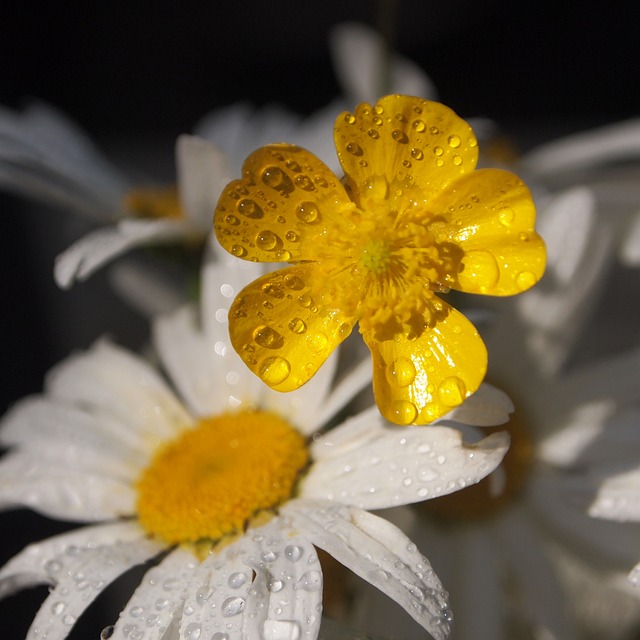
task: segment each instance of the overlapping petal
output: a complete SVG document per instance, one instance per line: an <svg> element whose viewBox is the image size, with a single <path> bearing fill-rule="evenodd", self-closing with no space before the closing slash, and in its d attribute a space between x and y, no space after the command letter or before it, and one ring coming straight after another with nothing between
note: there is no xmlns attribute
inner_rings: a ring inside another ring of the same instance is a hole
<svg viewBox="0 0 640 640"><path fill-rule="evenodd" d="M383 97L373 106L363 103L356 108L355 114L345 113L337 118L334 133L336 147L340 161L357 201L376 202L388 201L387 205L390 210L400 212L415 202L424 203L456 179L474 169L478 158L477 142L471 127L446 106L439 103L401 95L391 95Z"/></svg>
<svg viewBox="0 0 640 640"><path fill-rule="evenodd" d="M436 195L427 206L426 223L438 244L453 247L452 255L454 266L450 275L453 279L452 287L465 292L501 296L513 295L527 290L540 279L545 267L545 249L543 241L534 230L535 210L529 190L519 178L510 172L494 169L480 169L459 179Z"/></svg>
<svg viewBox="0 0 640 640"><path fill-rule="evenodd" d="M218 239L223 247L237 257L268 262L281 262L312 259L318 255L318 248L326 243L325 233L327 228L339 228L344 224L343 211L354 207L344 188L335 175L325 164L308 151L293 145L279 144L262 147L249 156L243 166L243 178L232 182L226 187L219 199L214 220L214 226Z"/></svg>
<svg viewBox="0 0 640 640"><path fill-rule="evenodd" d="M363 336L372 353L374 374L373 381L377 404L385 418L398 424L427 423L450 411L478 388L484 377L487 365L487 353L483 342L474 326L460 313L443 301L442 305L443 315L433 326L427 327L419 337L410 336L407 332L384 341L376 340L372 334L365 332Z"/></svg>
<svg viewBox="0 0 640 640"><path fill-rule="evenodd" d="M324 303L322 297L316 293L315 265L311 263L302 263L268 274L256 280L241 291L230 309L230 317L233 321L230 331L233 346L250 369L271 387L279 391L290 391L299 387L309 379L337 346L348 336L356 322L356 318L333 306ZM340 273L335 278L348 278L346 274Z"/></svg>

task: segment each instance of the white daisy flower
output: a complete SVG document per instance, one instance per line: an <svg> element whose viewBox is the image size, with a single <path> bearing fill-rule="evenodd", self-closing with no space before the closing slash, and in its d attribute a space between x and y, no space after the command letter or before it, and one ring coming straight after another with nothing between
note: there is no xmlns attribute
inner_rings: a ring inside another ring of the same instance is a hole
<svg viewBox="0 0 640 640"><path fill-rule="evenodd" d="M365 361L333 385L336 359L300 391L283 395L269 390L246 369L229 344L226 324L228 307L238 289L256 276L256 265L235 260L212 246L203 270L201 329L193 307L185 307L155 322L153 343L176 391L144 360L105 341L64 361L47 376L45 394L24 399L3 420L0 443L11 450L0 462L0 503L5 508L24 506L55 518L94 524L30 545L0 569L0 594L7 595L32 584L51 584L51 592L34 619L27 638L64 639L79 616L110 582L133 566L160 557L138 587L108 637L119 640L215 638L316 638L319 629L322 605L322 574L314 546L322 549L396 601L435 638L447 638L451 624L446 593L428 561L398 528L368 510L424 500L479 481L500 463L508 447L508 435L498 432L474 444L464 444L460 430L442 424L413 430L390 426L373 407L320 435L320 431L371 378ZM505 421L512 406L504 394L486 385L473 398L447 416L446 423L497 424ZM276 370L282 364L275 359L264 364Z"/></svg>
<svg viewBox="0 0 640 640"><path fill-rule="evenodd" d="M638 401L637 376L640 369L640 351L607 358L569 370L561 365L577 353L575 331L582 313L590 318L611 257L613 243L596 212L594 195L583 187L556 196L539 213L539 230L547 242L549 266L540 286L514 300L500 300L493 305L493 323L482 332L490 354L489 379L505 385L517 408L509 427L512 445L499 470L477 486L391 516L422 548L429 548L435 570L449 589L456 620L453 637L457 640L532 638L571 640L581 637L621 638L640 621L638 602L623 584L624 575L640 555L640 526L599 522L588 516L589 501L599 485L598 499L591 506L591 514L602 514L605 503L611 517L623 501L630 513L638 463L637 411L626 412L619 409ZM422 637L419 628L398 616L372 593L360 602L359 621L366 629L409 639ZM608 470L617 469L621 474L601 484L605 459ZM615 446L628 449L624 456L611 455ZM623 481L627 494L619 493Z"/></svg>

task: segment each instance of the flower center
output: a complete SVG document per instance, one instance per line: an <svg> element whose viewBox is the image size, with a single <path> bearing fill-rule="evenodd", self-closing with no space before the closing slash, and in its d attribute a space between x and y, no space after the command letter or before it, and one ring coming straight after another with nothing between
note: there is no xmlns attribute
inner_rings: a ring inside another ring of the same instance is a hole
<svg viewBox="0 0 640 640"><path fill-rule="evenodd" d="M360 258L360 264L368 271L377 275L387 270L391 255L391 250L388 243L382 240L371 240L366 244L362 250Z"/></svg>
<svg viewBox="0 0 640 640"><path fill-rule="evenodd" d="M144 218L162 218L179 219L183 217L183 213L179 200L176 187L160 187L158 188L143 188L135 189L125 194L123 201L124 208L137 217Z"/></svg>
<svg viewBox="0 0 640 640"><path fill-rule="evenodd" d="M246 411L235 414L225 414L200 420L194 428L187 431L158 451L137 482L138 499L137 504L139 521L148 532L171 544L211 541L243 531L249 520L265 510L273 509L292 496L297 480L308 462L309 454L303 436L284 420L271 413Z"/></svg>
<svg viewBox="0 0 640 640"><path fill-rule="evenodd" d="M444 523L462 523L482 519L492 516L513 502L521 493L532 469L534 457L534 442L520 410L512 414L509 424L490 428L481 428L484 434L507 430L511 438L511 443L508 451L503 460L501 467L478 483L450 494L433 499L420 504L422 512Z"/></svg>

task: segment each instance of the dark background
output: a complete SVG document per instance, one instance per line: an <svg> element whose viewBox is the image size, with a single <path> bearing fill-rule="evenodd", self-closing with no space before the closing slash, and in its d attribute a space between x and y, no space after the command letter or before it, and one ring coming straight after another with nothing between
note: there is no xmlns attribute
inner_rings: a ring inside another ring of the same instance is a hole
<svg viewBox="0 0 640 640"><path fill-rule="evenodd" d="M27 0L0 3L0 104L20 109L28 98L40 98L54 104L87 129L103 148L148 142L161 150L153 163L171 168L175 135L192 129L194 123L211 109L245 99L259 105L278 101L301 113L309 113L329 102L338 92L327 45L327 32L333 25L350 19L376 25L379 7L377 2L361 0L222 2L214 0L50 3ZM421 65L433 80L442 100L463 116L485 115L499 122L523 149L553 136L640 114L638 11L637 2L490 0L398 0L395 4L395 48ZM82 348L106 330L135 347L146 339L146 322L111 295L103 273L68 292L56 291L50 278L53 257L65 247L55 234L60 212L34 210L16 197L0 194L0 213L2 293L0 411L21 396L41 390L43 374L71 348ZM58 527L37 516L13 513L2 517L2 558L8 558L28 541L43 537ZM0 602L0 635L7 640L22 638L44 590ZM120 335L111 320L128 325L127 335ZM55 308L57 333L51 332L51 308ZM100 303L87 297L89 290L100 293Z"/></svg>

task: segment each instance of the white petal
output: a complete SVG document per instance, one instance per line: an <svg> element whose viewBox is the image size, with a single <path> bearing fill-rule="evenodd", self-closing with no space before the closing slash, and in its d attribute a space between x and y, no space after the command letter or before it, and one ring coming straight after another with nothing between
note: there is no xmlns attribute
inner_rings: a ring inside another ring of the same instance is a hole
<svg viewBox="0 0 640 640"><path fill-rule="evenodd" d="M15 452L4 457L0 465L0 509L12 508L17 506L28 507L54 518L84 522L99 521L134 514L136 495L131 484L93 472L68 469L58 460L51 462Z"/></svg>
<svg viewBox="0 0 640 640"><path fill-rule="evenodd" d="M493 471L501 462L508 448L509 436L504 432L494 434L473 445L464 444L460 430L444 427L430 426L407 429L384 425L384 420L371 412L369 428L376 436L367 442L360 442L356 448L334 449L333 455L317 459L301 486L301 497L332 500L366 509L378 509L421 501L450 493L477 482ZM326 448L332 437L332 432L322 441L314 443L312 453L318 448Z"/></svg>
<svg viewBox="0 0 640 640"><path fill-rule="evenodd" d="M336 74L345 94L354 103L366 101L372 103L383 93L397 93L433 99L436 94L433 84L423 71L412 62L392 52L390 56L389 82L388 86L382 86L385 70L385 56L389 55L385 48L383 39L377 32L361 23L343 23L333 28L330 33L330 46Z"/></svg>
<svg viewBox="0 0 640 640"><path fill-rule="evenodd" d="M148 571L121 613L110 640L128 640L135 631L137 640L161 640L167 627L174 621L179 622L187 589L197 569L199 562L190 550L178 548L169 553L159 564Z"/></svg>
<svg viewBox="0 0 640 640"><path fill-rule="evenodd" d="M481 426L495 426L508 422L514 409L513 403L503 391L487 383L482 383L478 390L450 412L441 418L437 422L452 421L468 425Z"/></svg>
<svg viewBox="0 0 640 640"><path fill-rule="evenodd" d="M145 533L137 524L129 522L118 522L81 528L46 539L29 545L5 564L0 571L0 597L5 597L21 589L41 584L55 584L59 576L68 573L71 564L83 550L92 549L108 544L116 545L121 543L139 541L145 537Z"/></svg>
<svg viewBox="0 0 640 640"><path fill-rule="evenodd" d="M527 154L520 164L526 174L549 178L555 176L560 172L566 172L598 166L608 162L636 158L640 155L640 119L632 119L558 139L537 148Z"/></svg>
<svg viewBox="0 0 640 640"><path fill-rule="evenodd" d="M34 640L45 637L49 640L62 640L66 638L78 618L100 593L115 579L133 566L143 563L160 552L161 548L150 540L144 539L131 542L122 542L117 545L107 544L94 548L85 548L80 551L74 561L70 562L66 571L58 576L55 587L51 592L36 615L25 640Z"/></svg>
<svg viewBox="0 0 640 640"><path fill-rule="evenodd" d="M634 566L634 567L630 573L628 578L631 583L636 587L640 586L640 562Z"/></svg>
<svg viewBox="0 0 640 640"><path fill-rule="evenodd" d="M620 250L620 259L625 266L636 267L640 264L640 211L634 217L624 235L622 246Z"/></svg>
<svg viewBox="0 0 640 640"><path fill-rule="evenodd" d="M531 513L519 508L514 508L506 511L496 527L500 547L510 560L510 571L514 574L531 619L532 626L541 637L556 638L560 640L570 640L576 637L576 631L568 614L568 608L564 598L562 589Z"/></svg>
<svg viewBox="0 0 640 640"><path fill-rule="evenodd" d="M193 231L184 222L164 219L158 220L123 220L113 226L99 229L88 234L73 244L56 258L54 273L57 284L64 289L69 288L76 280L83 281L99 268L119 255L134 247L146 244L160 243L185 237Z"/></svg>
<svg viewBox="0 0 640 640"><path fill-rule="evenodd" d="M197 228L208 234L212 227L213 215L220 193L232 177L229 165L225 154L210 142L196 136L180 135L176 143L177 173L181 205L191 223Z"/></svg>
<svg viewBox="0 0 640 640"><path fill-rule="evenodd" d="M624 522L631 521L640 522L640 467L635 469L606 478L602 482L598 490L596 497L589 508L589 514L595 517Z"/></svg>
<svg viewBox="0 0 640 640"><path fill-rule="evenodd" d="M48 394L55 400L73 404L92 412L97 417L104 416L133 430L143 442L146 450L151 451L154 445L175 436L184 428L191 424L192 419L168 387L151 367L139 357L106 341L99 341L88 351L71 357L56 366L47 376L46 385Z"/></svg>
<svg viewBox="0 0 640 640"><path fill-rule="evenodd" d="M200 631L202 637L210 638L223 631L233 638L276 640L282 638L316 638L320 626L322 601L322 577L320 564L315 550L308 540L285 526L280 519L274 519L262 528L249 530L245 536L222 551L207 558L202 565L211 571L204 582L201 577L196 590L191 589L184 607L195 610L193 614L184 619L181 631L184 638L189 638L188 631Z"/></svg>
<svg viewBox="0 0 640 640"><path fill-rule="evenodd" d="M445 639L449 636L451 615L447 603L447 595L426 558L418 552L416 547L397 527L379 517L360 510L319 501L298 500L287 503L281 511L290 520L293 527L297 527L317 546L323 549L355 573L385 593L399 604L437 640Z"/></svg>

